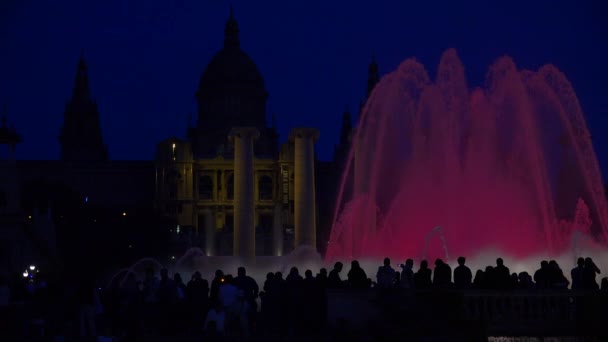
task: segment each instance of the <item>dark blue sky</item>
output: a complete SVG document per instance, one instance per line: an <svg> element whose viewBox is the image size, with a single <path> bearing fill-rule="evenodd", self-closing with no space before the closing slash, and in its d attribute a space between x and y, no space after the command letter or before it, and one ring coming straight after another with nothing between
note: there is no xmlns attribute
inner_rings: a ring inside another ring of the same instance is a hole
<svg viewBox="0 0 608 342"><path fill-rule="evenodd" d="M415 56L426 65L433 77L441 52L450 47L456 48L465 65L470 85L481 85L489 64L503 54L511 55L520 68L535 69L545 63L553 63L566 73L576 89L592 132L595 146L604 171L608 168L608 89L607 10L601 1L302 1L243 1L232 1L241 32L241 46L255 61L263 75L269 92L268 113L276 115L282 141L293 126L316 126L322 131L317 149L321 159L328 159L338 138L341 116L345 106L356 109L365 92L367 68L373 50L382 73L390 72L405 58ZM70 96L80 49L85 50L93 94L99 105L103 135L112 159L152 159L156 142L171 136L184 136L189 113L196 114L194 94L201 74L213 55L222 47L224 25L228 15L229 2L190 0L118 0L90 1L2 0L0 6L0 103L7 103L9 117L25 140L18 149L19 159L56 159L59 155L58 135L66 99Z"/></svg>

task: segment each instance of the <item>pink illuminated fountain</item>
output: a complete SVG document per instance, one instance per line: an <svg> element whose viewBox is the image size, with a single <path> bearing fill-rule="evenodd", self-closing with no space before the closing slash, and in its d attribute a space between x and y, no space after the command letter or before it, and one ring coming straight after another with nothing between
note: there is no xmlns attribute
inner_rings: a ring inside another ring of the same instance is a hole
<svg viewBox="0 0 608 342"><path fill-rule="evenodd" d="M504 256L525 257L540 253L559 254L569 250L581 234L604 246L608 240L608 208L600 172L587 127L574 91L565 76L553 66L547 64L535 72L517 69L510 57L500 58L490 67L484 88L470 90L465 81L463 65L454 50L448 50L442 55L435 82L431 81L423 66L412 58L404 61L397 70L385 76L376 86L362 112L345 168L326 256L328 260L357 258L406 257L420 258L447 257L448 246L451 256L471 256L484 250L491 250Z"/></svg>

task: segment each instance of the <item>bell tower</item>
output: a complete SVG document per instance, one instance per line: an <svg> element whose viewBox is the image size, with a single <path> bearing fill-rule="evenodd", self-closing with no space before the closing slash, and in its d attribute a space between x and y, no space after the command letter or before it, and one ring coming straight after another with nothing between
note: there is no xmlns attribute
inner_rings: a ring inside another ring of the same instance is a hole
<svg viewBox="0 0 608 342"><path fill-rule="evenodd" d="M64 122L60 132L59 141L61 145L61 160L68 161L106 161L108 157L107 147L104 145L100 125L97 104L91 97L86 63L82 52L78 64L72 97L67 103L64 114Z"/></svg>

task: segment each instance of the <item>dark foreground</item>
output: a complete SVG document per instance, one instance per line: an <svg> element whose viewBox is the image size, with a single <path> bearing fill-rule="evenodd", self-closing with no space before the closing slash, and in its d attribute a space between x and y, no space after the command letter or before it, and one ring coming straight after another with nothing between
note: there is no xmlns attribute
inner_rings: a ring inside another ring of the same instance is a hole
<svg viewBox="0 0 608 342"><path fill-rule="evenodd" d="M28 275L8 284L4 279L0 284L0 341L339 341L380 341L391 340L422 341L514 341L608 341L608 278L602 278L600 287L595 278L600 271L590 258L580 258L571 272L572 285L554 261L543 261L533 277L524 272L512 275L499 257L496 266L477 271L474 278L461 256L453 273L448 264L438 258L432 271L423 259L418 270L413 273L413 261L409 258L398 273L393 269L387 257L379 268L374 282L354 260L345 280L341 279L342 263L336 263L331 273L322 268L316 276L308 269L302 277L295 266L284 279L281 272L269 272L262 287L240 266L235 277L218 270L211 281L202 278L196 271L186 285L178 272L170 278L168 270L162 268L159 275L152 269L147 269L141 280L134 273L108 288L98 288L94 277L62 275Z"/></svg>
<svg viewBox="0 0 608 342"><path fill-rule="evenodd" d="M335 341L376 341L392 339L415 341L489 341L535 341L546 341L542 337L553 337L552 341L608 341L608 294L599 292L549 291L520 291L516 292L435 290L422 291L362 289L330 289L325 292L326 311L320 311L301 302L299 306L290 308L285 305L275 313L263 306L261 311L253 312L248 318L248 328L243 328L239 322L226 322L225 334L214 334L204 330L204 318L179 303L169 309L160 305L141 305L130 312L119 312L108 303L102 312L93 313L97 336L108 336L108 340L121 341L239 341L243 340L264 341L298 340ZM69 304L64 307L59 302L45 309L24 302L15 304L2 313L2 333L6 340L79 341L97 339L81 336L82 321L84 312L70 312ZM283 304L294 303L290 299ZM507 336L513 339L497 338Z"/></svg>

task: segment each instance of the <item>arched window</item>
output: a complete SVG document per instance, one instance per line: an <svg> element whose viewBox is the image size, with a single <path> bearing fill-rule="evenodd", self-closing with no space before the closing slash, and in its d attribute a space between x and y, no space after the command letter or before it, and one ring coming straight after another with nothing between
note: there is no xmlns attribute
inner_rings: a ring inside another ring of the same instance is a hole
<svg viewBox="0 0 608 342"><path fill-rule="evenodd" d="M272 200L273 198L273 184L272 179L269 175L265 175L260 177L258 182L259 196L259 200L265 201L268 200Z"/></svg>
<svg viewBox="0 0 608 342"><path fill-rule="evenodd" d="M232 174L228 177L226 186L227 198L229 200L233 200L234 198L234 175Z"/></svg>
<svg viewBox="0 0 608 342"><path fill-rule="evenodd" d="M206 175L199 177L198 192L199 190L199 199L204 200L212 200L213 198L213 182L211 177Z"/></svg>

